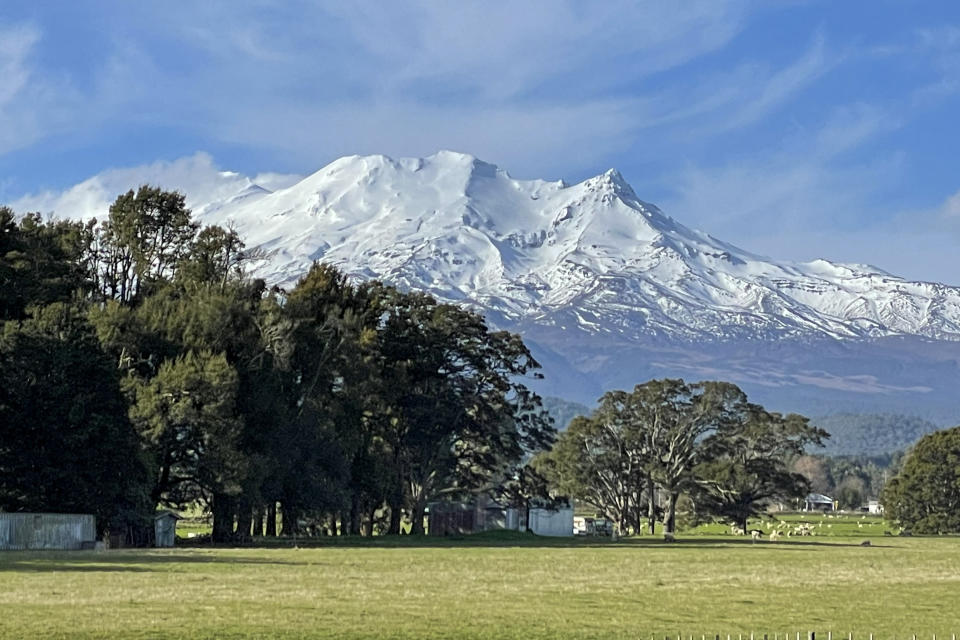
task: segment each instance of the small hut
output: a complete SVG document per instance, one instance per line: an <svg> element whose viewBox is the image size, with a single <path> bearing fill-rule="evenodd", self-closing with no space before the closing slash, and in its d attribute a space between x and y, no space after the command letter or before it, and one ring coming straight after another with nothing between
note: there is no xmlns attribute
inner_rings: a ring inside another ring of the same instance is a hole
<svg viewBox="0 0 960 640"><path fill-rule="evenodd" d="M811 493L805 498L805 511L812 511L831 512L835 510L836 506L833 498L821 494Z"/></svg>
<svg viewBox="0 0 960 640"><path fill-rule="evenodd" d="M174 547L176 536L176 524L178 520L182 519L179 515L169 510L165 510L156 513L154 522L155 544L156 547Z"/></svg>

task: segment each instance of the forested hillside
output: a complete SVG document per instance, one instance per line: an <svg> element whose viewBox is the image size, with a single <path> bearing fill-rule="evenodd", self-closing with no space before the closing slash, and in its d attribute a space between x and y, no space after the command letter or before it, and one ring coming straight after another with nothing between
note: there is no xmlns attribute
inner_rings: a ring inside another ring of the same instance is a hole
<svg viewBox="0 0 960 640"><path fill-rule="evenodd" d="M812 453L823 453L827 455L860 456L880 456L904 450L916 443L921 437L938 429L936 424L918 417L893 414L860 414L842 413L817 418L812 420L831 434L830 440L824 443L824 449Z"/></svg>

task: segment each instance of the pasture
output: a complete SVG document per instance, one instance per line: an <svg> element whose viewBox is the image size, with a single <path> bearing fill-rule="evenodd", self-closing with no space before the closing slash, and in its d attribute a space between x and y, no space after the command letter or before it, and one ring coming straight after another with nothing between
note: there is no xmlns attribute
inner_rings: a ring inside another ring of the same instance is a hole
<svg viewBox="0 0 960 640"><path fill-rule="evenodd" d="M301 637L416 638L631 638L750 633L816 632L882 638L960 634L960 538L884 537L881 524L866 532L851 519L824 519L822 535L758 543L705 527L693 530L671 545L648 536L613 542L595 539L542 539L522 534L498 533L451 539L324 539L294 550L286 540L269 547L229 548L192 547L163 550L119 550L104 552L0 552L0 638L42 637L217 638Z"/></svg>

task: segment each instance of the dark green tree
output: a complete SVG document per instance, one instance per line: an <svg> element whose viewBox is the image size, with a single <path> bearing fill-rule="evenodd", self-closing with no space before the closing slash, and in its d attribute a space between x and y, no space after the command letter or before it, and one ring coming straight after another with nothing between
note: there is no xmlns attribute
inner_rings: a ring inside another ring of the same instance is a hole
<svg viewBox="0 0 960 640"><path fill-rule="evenodd" d="M19 218L8 207L0 207L0 320L19 320L29 316L28 307L47 305L56 302L69 302L75 298L82 299L91 290L92 284L85 259L85 247L93 233L90 227L76 222L58 221L44 222L38 214L28 214Z"/></svg>
<svg viewBox="0 0 960 640"><path fill-rule="evenodd" d="M97 516L98 529L123 535L142 528L153 509L148 497L150 479L140 451L139 440L126 415L126 403L121 391L118 373L110 358L101 352L92 330L77 310L62 302L35 309L35 317L18 325L8 324L0 342L0 508L11 511L90 512Z"/></svg>
<svg viewBox="0 0 960 640"><path fill-rule="evenodd" d="M490 331L481 316L454 305L440 304L424 294L395 292L382 309L378 349L383 373L382 400L389 415L387 441L395 455L395 469L411 515L413 533L423 533L423 513L428 502L435 498L492 487L493 480L508 465L520 463L525 454L550 446L556 432L538 397L522 383L523 378L540 367L516 334Z"/></svg>
<svg viewBox="0 0 960 640"><path fill-rule="evenodd" d="M624 402L622 411L627 413L643 456L645 470L658 489L663 511L663 527L665 540L673 540L675 533L676 503L681 494L695 489L697 485L696 467L704 460L708 450L707 445L716 434L726 432L738 419L747 399L742 391L734 385L721 382L704 382L689 384L677 379L652 380L637 386Z"/></svg>
<svg viewBox="0 0 960 640"><path fill-rule="evenodd" d="M641 467L642 463L629 429L624 429L622 421L603 419L599 410L589 417L579 416L573 419L549 452L543 453L534 459L532 466L548 479L551 487L557 493L566 495L592 507L618 525L624 534L629 526L640 529L640 508L648 478Z"/></svg>
<svg viewBox="0 0 960 640"><path fill-rule="evenodd" d="M704 444L712 451L699 465L696 470L700 491L696 493L696 505L705 512L728 521L746 530L748 518L760 515L764 506L775 500L791 501L809 493L809 483L803 475L790 470L789 461L798 456L810 445L818 445L829 436L826 432L809 424L809 419L794 413L786 416L769 412L755 404L744 404L729 423Z"/></svg>
<svg viewBox="0 0 960 640"><path fill-rule="evenodd" d="M361 519L382 505L385 491L380 480L386 473L383 439L379 437L377 371L372 354L376 346L376 328L378 321L378 287L369 285L353 286L336 268L318 264L312 268L289 294L284 310L291 347L289 360L294 379L292 399L295 407L286 440L292 443L319 443L315 446L299 446L287 455L282 504L291 526L305 512L339 514L346 533L361 533ZM302 474L309 469L315 481L312 485L302 483Z"/></svg>
<svg viewBox="0 0 960 640"><path fill-rule="evenodd" d="M217 226L210 226L202 228L192 242L187 253L181 257L177 276L188 286L195 286L199 283L216 284L223 288L230 282L243 278L242 265L246 258L243 241L235 231Z"/></svg>
<svg viewBox="0 0 960 640"><path fill-rule="evenodd" d="M100 228L97 242L93 244L94 260L99 264L97 282L104 297L129 302L137 298L144 287L173 278L179 265L188 252L198 228L185 204L185 197L181 193L144 185L135 192L131 190L117 198L110 208L108 219Z"/></svg>
<svg viewBox="0 0 960 640"><path fill-rule="evenodd" d="M910 531L923 534L937 534L960 533L960 426L925 435L911 450L900 473L886 484L883 494L884 513L887 519Z"/></svg>
<svg viewBox="0 0 960 640"><path fill-rule="evenodd" d="M240 494L244 462L239 446L243 419L238 415L237 398L240 378L223 354L190 351L185 356L163 362L156 376L136 390L136 399L130 411L131 419L140 432L151 455L156 479L151 495L154 501L180 507L200 499L210 505L214 516L214 538L220 542L233 536L233 500Z"/></svg>

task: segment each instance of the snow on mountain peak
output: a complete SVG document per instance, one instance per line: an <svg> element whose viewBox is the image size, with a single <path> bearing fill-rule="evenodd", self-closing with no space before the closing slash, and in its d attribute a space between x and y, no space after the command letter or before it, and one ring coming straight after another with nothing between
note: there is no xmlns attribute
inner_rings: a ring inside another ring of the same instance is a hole
<svg viewBox="0 0 960 640"><path fill-rule="evenodd" d="M909 282L874 267L817 260L807 263L776 262L684 226L640 198L615 168L573 185L558 181L513 179L505 170L463 152L441 151L423 158L392 158L383 155L347 156L292 184L265 176L274 191L232 172L221 172L215 189L186 190L189 202L202 223L234 226L249 245L267 256L257 266L257 274L273 284L291 285L317 260L329 261L358 278L378 278L401 287L428 291L439 298L474 305L501 326L572 329L630 340L653 336L702 341L796 337L859 338L909 334L960 341L960 290L940 284Z"/></svg>
<svg viewBox="0 0 960 640"><path fill-rule="evenodd" d="M342 157L287 189L230 199L201 208L201 217L205 223L232 224L252 246L265 250L271 256L258 269L272 283L291 285L316 259L331 262L355 277L379 278L399 286L427 291L442 299L473 304L504 324L531 323L547 326L574 326L589 333L611 333L624 336L665 335L685 339L717 339L822 336L849 338L905 334L960 340L960 291L944 285L908 282L873 267L817 261L802 264L779 262L757 256L681 224L639 198L615 168L571 186L562 181L516 180L502 169L463 152L440 151L428 157L393 159L384 155Z"/></svg>

